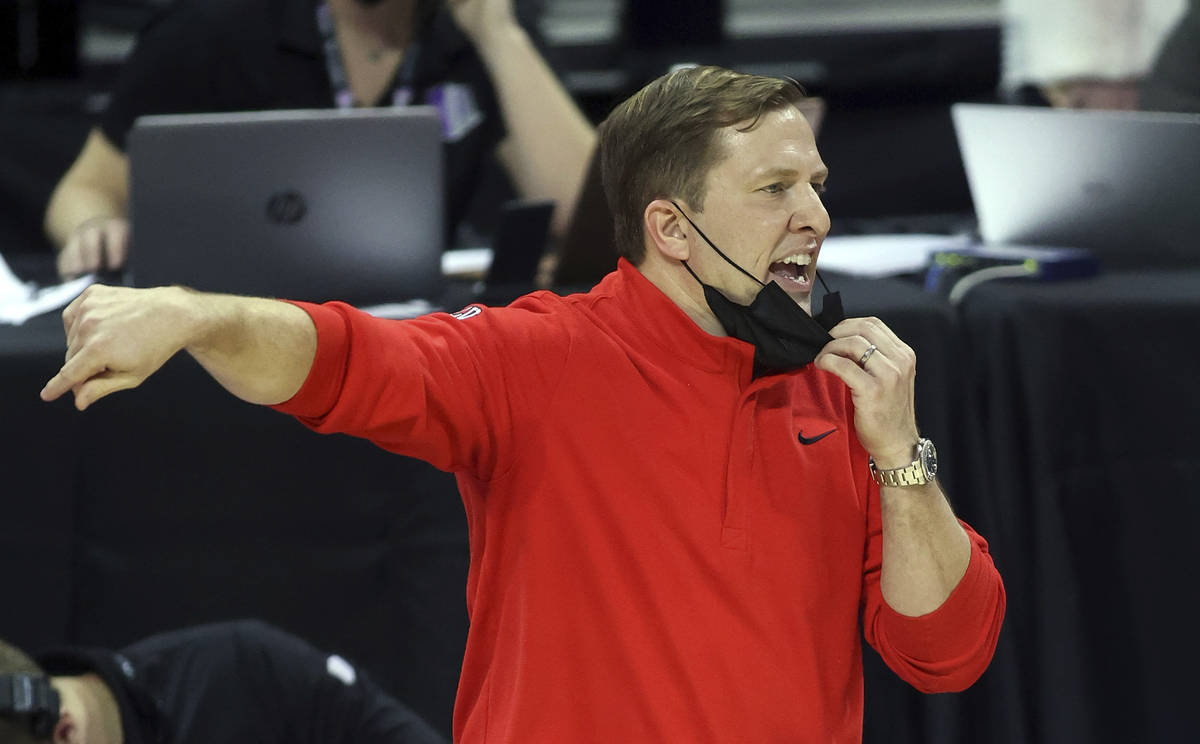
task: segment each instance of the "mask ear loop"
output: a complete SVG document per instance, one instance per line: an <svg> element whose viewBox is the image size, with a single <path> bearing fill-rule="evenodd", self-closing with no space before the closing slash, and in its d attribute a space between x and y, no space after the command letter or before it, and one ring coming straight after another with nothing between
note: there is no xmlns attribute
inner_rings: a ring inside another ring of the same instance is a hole
<svg viewBox="0 0 1200 744"><path fill-rule="evenodd" d="M819 272L820 271L813 270L816 276L820 282L826 294L830 294L831 291L823 278Z"/></svg>
<svg viewBox="0 0 1200 744"><path fill-rule="evenodd" d="M730 259L717 247L674 200L669 201L674 205L697 232L721 258L762 287L766 285ZM816 276L827 295L832 293L820 272L813 270ZM681 261L685 268L696 281L702 283L686 261Z"/></svg>
<svg viewBox="0 0 1200 744"><path fill-rule="evenodd" d="M674 205L697 232L710 246L719 256L732 266L759 285L765 287L766 285L729 258L717 247L674 200L669 201ZM684 266L693 277L700 281L684 260L683 262Z"/></svg>

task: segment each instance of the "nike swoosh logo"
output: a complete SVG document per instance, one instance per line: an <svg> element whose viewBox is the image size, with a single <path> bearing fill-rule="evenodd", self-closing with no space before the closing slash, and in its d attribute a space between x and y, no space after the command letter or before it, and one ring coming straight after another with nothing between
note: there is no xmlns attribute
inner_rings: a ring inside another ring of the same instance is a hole
<svg viewBox="0 0 1200 744"><path fill-rule="evenodd" d="M815 443L835 432L838 429L835 428L810 438L806 438L801 431L797 436L800 443L804 445L810 445Z"/></svg>

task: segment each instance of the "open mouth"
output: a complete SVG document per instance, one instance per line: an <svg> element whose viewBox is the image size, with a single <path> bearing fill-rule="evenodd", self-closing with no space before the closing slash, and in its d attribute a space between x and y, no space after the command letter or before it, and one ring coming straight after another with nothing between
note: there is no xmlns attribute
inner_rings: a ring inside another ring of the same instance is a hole
<svg viewBox="0 0 1200 744"><path fill-rule="evenodd" d="M769 269L770 279L774 280L785 289L793 288L798 289L811 287L812 256L808 254L796 254L770 264Z"/></svg>

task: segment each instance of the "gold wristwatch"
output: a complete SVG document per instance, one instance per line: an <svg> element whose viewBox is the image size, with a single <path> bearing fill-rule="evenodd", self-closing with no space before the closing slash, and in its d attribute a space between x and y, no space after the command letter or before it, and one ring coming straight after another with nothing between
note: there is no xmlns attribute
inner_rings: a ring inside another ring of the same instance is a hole
<svg viewBox="0 0 1200 744"><path fill-rule="evenodd" d="M869 465L872 477L876 483L884 486L901 487L921 485L934 481L938 468L936 448L930 439L920 438L915 446L915 457L912 463L903 467L883 470L877 469L873 459L869 459Z"/></svg>

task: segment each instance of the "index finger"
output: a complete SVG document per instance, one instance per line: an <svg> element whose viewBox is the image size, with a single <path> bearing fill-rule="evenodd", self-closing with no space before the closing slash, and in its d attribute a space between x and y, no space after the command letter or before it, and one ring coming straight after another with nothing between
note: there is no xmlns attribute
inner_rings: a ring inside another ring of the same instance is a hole
<svg viewBox="0 0 1200 744"><path fill-rule="evenodd" d="M47 382L39 394L40 398L46 402L52 402L68 391L73 388L73 383L66 378L61 371Z"/></svg>
<svg viewBox="0 0 1200 744"><path fill-rule="evenodd" d="M47 402L55 400L68 391L106 369L106 365L92 354L81 354L74 356L64 364L56 375L49 380L40 392L41 399Z"/></svg>

